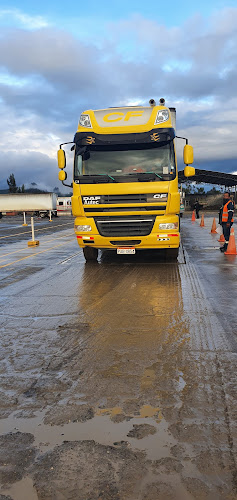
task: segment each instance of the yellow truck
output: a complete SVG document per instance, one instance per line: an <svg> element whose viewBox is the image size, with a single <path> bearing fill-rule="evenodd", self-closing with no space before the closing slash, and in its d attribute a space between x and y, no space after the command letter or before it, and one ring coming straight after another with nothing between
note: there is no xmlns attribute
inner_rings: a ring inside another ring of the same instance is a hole
<svg viewBox="0 0 237 500"><path fill-rule="evenodd" d="M158 106L152 98L147 106L133 106L84 111L80 117L78 128L72 143L61 144L58 153L59 179L66 185L67 174L65 170L66 164L66 156L62 146L66 144L74 144L71 148L74 152L74 172L73 181L72 212L75 217L75 232L79 246L82 247L86 261L97 260L99 249L116 250L118 254L134 254L137 250L154 249L163 249L171 259L177 259L180 241L179 225L180 203L180 195L178 189L178 177L175 147L175 126L176 109L165 107L165 99L160 99ZM180 138L186 140L184 151L185 175L189 177L195 175L195 169L189 166L193 161L193 149L185 138Z"/></svg>

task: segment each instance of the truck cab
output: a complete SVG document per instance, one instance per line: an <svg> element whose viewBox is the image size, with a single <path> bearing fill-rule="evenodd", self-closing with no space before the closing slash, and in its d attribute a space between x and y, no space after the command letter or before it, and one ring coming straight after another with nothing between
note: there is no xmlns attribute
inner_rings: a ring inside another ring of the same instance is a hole
<svg viewBox="0 0 237 500"><path fill-rule="evenodd" d="M78 129L74 137L73 146L75 152L74 161L72 212L75 217L75 232L79 245L83 250L86 260L96 260L99 249L116 250L118 254L129 253L133 254L137 251L148 249L164 249L171 258L177 258L180 241L179 225L180 201L175 144L175 108L167 108L162 98L158 106L152 98L147 106L107 108L102 110L89 110L82 113L79 122ZM184 158L187 176L194 175L194 169L188 165L193 161L192 147L187 144L184 148ZM65 181L65 152L60 148L58 153L59 175L60 180Z"/></svg>

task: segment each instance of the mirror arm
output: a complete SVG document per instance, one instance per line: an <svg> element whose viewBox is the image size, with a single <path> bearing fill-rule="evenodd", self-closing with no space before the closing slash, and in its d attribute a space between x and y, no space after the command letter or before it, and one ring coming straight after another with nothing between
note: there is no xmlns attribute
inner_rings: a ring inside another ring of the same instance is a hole
<svg viewBox="0 0 237 500"><path fill-rule="evenodd" d="M72 188L73 186L72 182L70 185L65 183L64 181L61 181L64 186Z"/></svg>
<svg viewBox="0 0 237 500"><path fill-rule="evenodd" d="M69 141L71 142L66 142L59 145L59 146L61 150L63 145L71 144L75 144L74 141Z"/></svg>
<svg viewBox="0 0 237 500"><path fill-rule="evenodd" d="M185 140L186 142L187 145L188 143L188 139L184 137L181 137L176 135L175 137L181 139Z"/></svg>

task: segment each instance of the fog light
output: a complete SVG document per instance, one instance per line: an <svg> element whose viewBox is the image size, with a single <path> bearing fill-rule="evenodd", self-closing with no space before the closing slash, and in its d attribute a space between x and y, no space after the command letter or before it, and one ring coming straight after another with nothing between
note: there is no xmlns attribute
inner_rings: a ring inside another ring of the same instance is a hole
<svg viewBox="0 0 237 500"><path fill-rule="evenodd" d="M178 229L178 223L161 223L163 224L159 224L159 229L163 230Z"/></svg>
<svg viewBox="0 0 237 500"><path fill-rule="evenodd" d="M92 227L89 225L75 225L75 231L78 232L88 232L92 230Z"/></svg>

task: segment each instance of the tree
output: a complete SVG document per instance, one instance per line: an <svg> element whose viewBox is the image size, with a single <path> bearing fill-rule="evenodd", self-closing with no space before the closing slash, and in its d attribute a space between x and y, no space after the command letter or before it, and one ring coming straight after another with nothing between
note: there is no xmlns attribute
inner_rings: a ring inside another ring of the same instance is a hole
<svg viewBox="0 0 237 500"><path fill-rule="evenodd" d="M186 187L183 187L183 191L187 194L189 194L187 195L191 194L191 187L189 183Z"/></svg>
<svg viewBox="0 0 237 500"><path fill-rule="evenodd" d="M9 188L9 192L12 193L16 193L17 191L17 187L14 174L12 173L7 180L7 181Z"/></svg>
<svg viewBox="0 0 237 500"><path fill-rule="evenodd" d="M208 191L208 194L218 194L222 192L214 186Z"/></svg>
<svg viewBox="0 0 237 500"><path fill-rule="evenodd" d="M22 187L18 187L17 192L20 193L24 193L25 191L25 187L23 183Z"/></svg>
<svg viewBox="0 0 237 500"><path fill-rule="evenodd" d="M194 182L187 181L186 185L187 186L183 188L184 192L189 195L190 194L196 194L197 192L196 187L197 186L192 183Z"/></svg>

